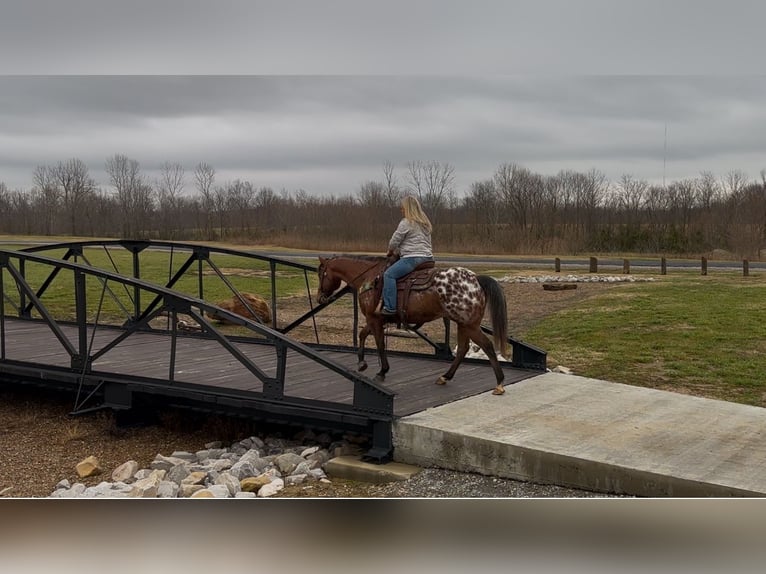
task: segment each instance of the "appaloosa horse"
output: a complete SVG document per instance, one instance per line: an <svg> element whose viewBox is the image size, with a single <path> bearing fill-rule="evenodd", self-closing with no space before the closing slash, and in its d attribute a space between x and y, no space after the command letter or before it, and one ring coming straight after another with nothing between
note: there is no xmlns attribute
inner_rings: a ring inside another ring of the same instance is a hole
<svg viewBox="0 0 766 574"><path fill-rule="evenodd" d="M507 309L503 290L494 278L476 274L466 268L455 267L435 269L432 281L425 289L410 291L407 301L400 301L406 308L405 323L419 325L444 317L457 323L457 353L448 371L437 380L437 384L445 384L451 380L469 348L469 340L473 340L482 349L489 359L496 377L496 387L492 393L497 395L505 393L503 386L504 374L496 356L495 345L503 356L507 356ZM321 304L327 302L343 281L358 292L359 307L366 319L366 325L361 329L358 353L358 369L363 372L367 367L364 357L365 339L371 332L374 336L380 360L380 369L375 378L382 381L389 370L384 337L384 323L401 320L401 317L386 317L379 314L376 310L380 295L379 284L388 261L385 257L340 255L327 258L320 257L318 299ZM495 344L481 331L481 323L487 303L490 309ZM407 280L407 275L400 282Z"/></svg>

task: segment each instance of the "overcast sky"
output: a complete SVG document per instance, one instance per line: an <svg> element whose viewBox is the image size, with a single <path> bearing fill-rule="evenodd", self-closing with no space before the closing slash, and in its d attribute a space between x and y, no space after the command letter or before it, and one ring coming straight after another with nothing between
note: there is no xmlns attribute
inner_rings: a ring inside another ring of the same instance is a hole
<svg viewBox="0 0 766 574"><path fill-rule="evenodd" d="M180 162L187 170L187 191L193 191L192 171L202 160L215 167L219 185L239 177L260 186L322 194L351 195L367 180L382 180L384 161L392 162L401 181L405 179L407 162L435 160L453 165L460 195L476 180L490 178L501 163L513 162L547 175L563 169L600 170L615 182L623 173L657 182L739 169L755 180L766 166L766 79L761 38L766 9L758 1L736 0L707 4L689 0L400 1L368 2L345 0L263 2L238 0L95 1L5 0L0 17L0 178L10 189L31 187L33 168L77 157L84 161L99 184L107 186L104 161L118 152L140 162L143 173L154 178L162 162Z"/></svg>

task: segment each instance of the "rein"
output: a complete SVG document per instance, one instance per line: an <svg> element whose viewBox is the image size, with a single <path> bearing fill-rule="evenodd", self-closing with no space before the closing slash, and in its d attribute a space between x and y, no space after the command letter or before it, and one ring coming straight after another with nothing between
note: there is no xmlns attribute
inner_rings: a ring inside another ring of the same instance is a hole
<svg viewBox="0 0 766 574"><path fill-rule="evenodd" d="M377 261L373 263L349 281L345 281L348 285L352 285L356 280L363 276L371 270L382 263L386 262L385 258L383 261ZM325 268L324 264L320 268L325 276L327 272ZM332 257L327 260L331 261L337 257Z"/></svg>

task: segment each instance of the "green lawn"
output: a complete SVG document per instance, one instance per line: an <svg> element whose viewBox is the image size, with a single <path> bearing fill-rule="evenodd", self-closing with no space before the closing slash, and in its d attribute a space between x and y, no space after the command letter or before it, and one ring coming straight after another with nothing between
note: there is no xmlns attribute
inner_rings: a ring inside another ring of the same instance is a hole
<svg viewBox="0 0 766 574"><path fill-rule="evenodd" d="M559 364L573 369L576 374L628 384L660 388L762 406L766 390L766 307L763 302L766 283L765 277L719 273L714 276L694 276L688 273L658 277L656 282L624 284L546 318L525 333L525 339L547 350L550 368Z"/></svg>

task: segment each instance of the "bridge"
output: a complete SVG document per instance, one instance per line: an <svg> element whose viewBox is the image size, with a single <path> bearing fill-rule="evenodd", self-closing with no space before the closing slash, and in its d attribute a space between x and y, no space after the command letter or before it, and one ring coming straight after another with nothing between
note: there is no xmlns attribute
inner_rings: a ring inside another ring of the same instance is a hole
<svg viewBox="0 0 766 574"><path fill-rule="evenodd" d="M164 241L101 240L47 244L16 250L0 249L0 383L23 384L68 391L73 399L72 414L80 415L106 408L124 414L140 408L178 408L280 423L356 432L370 436L371 447L364 457L373 462L389 461L393 455L392 424L400 418L494 389L495 378L486 360L466 359L451 384L439 387L433 383L446 370L452 357L449 321L412 331L413 339L400 342L388 337L392 367L384 385L356 371L359 317L355 291L345 287L325 305L314 302L316 267L284 258L207 245ZM511 337L512 359L502 365L509 385L546 371L546 352ZM253 291L270 303L270 317L259 317L243 294ZM225 295L239 301L250 314L235 314L216 303ZM323 342L330 333L346 335L347 342Z"/></svg>

